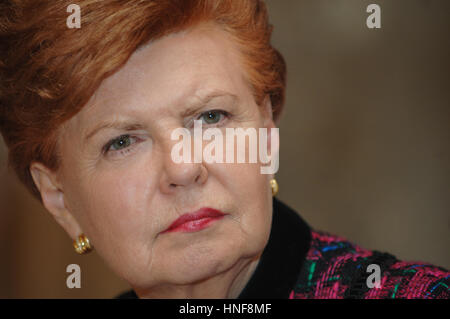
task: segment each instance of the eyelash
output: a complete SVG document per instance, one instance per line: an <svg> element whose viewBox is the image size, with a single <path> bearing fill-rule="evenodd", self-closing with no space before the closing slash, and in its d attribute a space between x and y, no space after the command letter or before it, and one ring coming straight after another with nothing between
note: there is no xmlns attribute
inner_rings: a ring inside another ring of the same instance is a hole
<svg viewBox="0 0 450 319"><path fill-rule="evenodd" d="M110 155L115 156L120 155L124 155L128 154L136 143L140 141L140 140L137 136L126 134L124 134L110 140L103 148L102 153L105 155ZM133 140L137 140L135 142L131 142L130 146L117 150L110 150L111 146L116 142L119 141L124 138L128 138ZM118 154L116 155L111 155L113 154Z"/></svg>
<svg viewBox="0 0 450 319"><path fill-rule="evenodd" d="M218 109L214 109L212 110L208 110L204 112L203 112L195 119L197 120L201 119L201 117L209 113L210 112L217 112L224 116L225 117L229 119L231 116L231 114L226 111ZM209 125L207 124L202 124L212 127L214 127L218 125L224 120L221 120L217 123Z"/></svg>
<svg viewBox="0 0 450 319"><path fill-rule="evenodd" d="M124 156L129 153L135 144L141 140L137 137L132 135L126 134L124 134L112 139L103 147L102 152L104 155L115 154L119 153L119 155L123 155ZM111 146L116 142L124 138L128 138L138 140L129 146L118 150L110 150ZM201 119L201 117L209 113L210 112L217 112L227 118L230 118L231 114L223 110L218 110L214 109L216 110L210 110L203 112L196 118L197 120ZM218 123L214 123L216 124L208 125L213 127L218 124ZM218 122L222 122L224 120L223 119ZM203 125L207 125L209 124L205 124Z"/></svg>

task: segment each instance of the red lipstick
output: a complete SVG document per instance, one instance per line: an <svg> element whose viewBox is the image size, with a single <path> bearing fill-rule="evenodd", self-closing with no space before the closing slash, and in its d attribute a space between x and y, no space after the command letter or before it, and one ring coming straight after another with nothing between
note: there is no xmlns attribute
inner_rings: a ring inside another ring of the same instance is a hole
<svg viewBox="0 0 450 319"><path fill-rule="evenodd" d="M183 232L195 232L203 229L207 227L212 223L224 217L225 213L215 209L207 207L204 207L192 213L188 213L184 214L175 220L163 233L180 231Z"/></svg>

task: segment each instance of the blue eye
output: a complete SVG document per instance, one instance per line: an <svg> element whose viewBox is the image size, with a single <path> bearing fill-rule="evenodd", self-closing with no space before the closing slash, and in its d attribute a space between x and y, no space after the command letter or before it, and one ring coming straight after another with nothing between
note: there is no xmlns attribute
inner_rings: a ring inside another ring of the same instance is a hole
<svg viewBox="0 0 450 319"><path fill-rule="evenodd" d="M204 123L209 125L216 124L219 122L220 122L222 116L228 116L228 113L224 111L220 110L212 110L203 113L199 116L204 120Z"/></svg>
<svg viewBox="0 0 450 319"><path fill-rule="evenodd" d="M110 151L119 151L127 148L134 143L134 138L129 135L122 135L119 137L114 139L107 143L104 150L105 152L106 153Z"/></svg>

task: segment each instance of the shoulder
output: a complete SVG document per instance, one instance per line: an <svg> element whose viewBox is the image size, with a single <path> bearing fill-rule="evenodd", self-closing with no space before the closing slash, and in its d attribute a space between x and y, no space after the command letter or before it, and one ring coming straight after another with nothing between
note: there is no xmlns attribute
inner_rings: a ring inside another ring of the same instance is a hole
<svg viewBox="0 0 450 319"><path fill-rule="evenodd" d="M368 298L372 299L411 298L450 298L450 272L443 268L420 262L411 262L401 261L391 254L368 250L361 247L341 237L324 232L311 230L311 244L294 289L291 293L291 298ZM374 281L378 277L378 287L373 287ZM379 276L373 274L378 272Z"/></svg>

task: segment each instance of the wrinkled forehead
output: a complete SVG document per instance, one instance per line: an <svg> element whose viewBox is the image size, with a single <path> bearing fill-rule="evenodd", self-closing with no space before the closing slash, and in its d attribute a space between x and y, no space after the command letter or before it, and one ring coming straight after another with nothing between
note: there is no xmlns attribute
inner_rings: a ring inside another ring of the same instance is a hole
<svg viewBox="0 0 450 319"><path fill-rule="evenodd" d="M198 27L167 36L146 45L135 52L121 69L103 81L99 88L91 98L87 104L72 120L71 126L79 128L88 125L92 122L109 114L137 115L144 110L158 116L173 115L182 107L193 104L198 100L214 91L224 91L242 97L250 95L250 91L245 79L239 52L235 44L225 31L215 28Z"/></svg>

